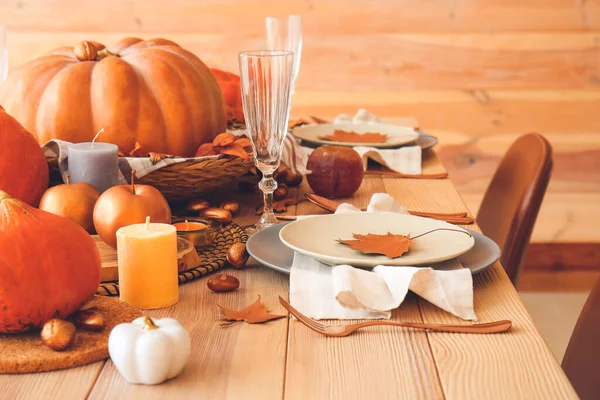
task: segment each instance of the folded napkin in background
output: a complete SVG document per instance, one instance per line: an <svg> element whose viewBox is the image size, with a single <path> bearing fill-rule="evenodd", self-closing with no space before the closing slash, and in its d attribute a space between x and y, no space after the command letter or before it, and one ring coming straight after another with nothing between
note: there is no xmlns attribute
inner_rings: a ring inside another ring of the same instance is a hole
<svg viewBox="0 0 600 400"><path fill-rule="evenodd" d="M353 148L361 157L363 161L363 167L367 171L368 161L370 159L398 173L413 175L418 175L422 173L422 149L418 146L409 146L396 149L380 149L369 147L358 146Z"/></svg>
<svg viewBox="0 0 600 400"><path fill-rule="evenodd" d="M319 319L390 319L392 310L396 308L404 301L406 294L410 290L435 305L463 319L476 320L473 304L473 287L471 271L462 267L457 259L447 261L435 269L422 267L399 267L377 266L371 271L355 268L348 265L328 266L309 256L295 253L290 278L290 303L301 312L312 318ZM366 212L391 212L406 213L405 209L386 193L377 193L372 197ZM341 204L336 213L360 212L360 210L348 204Z"/></svg>
<svg viewBox="0 0 600 400"><path fill-rule="evenodd" d="M333 122L334 124L345 123L352 123L356 124L365 123L378 123L382 122L380 118L374 114L371 113L365 109L361 108L357 112L352 118L346 114L341 114L336 117Z"/></svg>

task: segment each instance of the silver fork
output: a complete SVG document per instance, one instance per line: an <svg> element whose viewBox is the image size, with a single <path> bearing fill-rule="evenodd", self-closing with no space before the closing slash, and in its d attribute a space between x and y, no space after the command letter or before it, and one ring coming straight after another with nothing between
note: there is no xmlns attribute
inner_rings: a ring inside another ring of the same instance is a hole
<svg viewBox="0 0 600 400"><path fill-rule="evenodd" d="M302 323L312 330L329 337L342 337L347 336L359 329L369 326L383 325L407 327L442 332L480 334L487 334L504 332L509 330L512 326L512 322L508 320L504 320L487 323L474 324L470 325L455 325L435 324L411 322L387 321L379 320L353 324L324 325L306 316L294 308L286 300L279 296L279 300L283 307L285 308Z"/></svg>

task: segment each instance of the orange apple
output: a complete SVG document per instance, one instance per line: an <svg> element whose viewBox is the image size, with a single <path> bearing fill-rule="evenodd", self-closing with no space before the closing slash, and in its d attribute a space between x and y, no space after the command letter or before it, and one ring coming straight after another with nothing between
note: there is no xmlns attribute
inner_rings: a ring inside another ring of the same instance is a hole
<svg viewBox="0 0 600 400"><path fill-rule="evenodd" d="M145 222L147 215L153 223L171 223L171 210L164 196L153 186L135 184L135 171L132 171L131 185L119 185L106 190L97 201L93 213L93 219L96 230L101 239L113 248L117 247L116 232L119 228L130 225Z"/></svg>
<svg viewBox="0 0 600 400"><path fill-rule="evenodd" d="M84 182L71 184L69 174L66 177L66 184L58 185L50 188L45 191L40 201L39 208L41 210L67 218L76 223L90 233L94 232L93 215L94 206L100 195L94 186Z"/></svg>

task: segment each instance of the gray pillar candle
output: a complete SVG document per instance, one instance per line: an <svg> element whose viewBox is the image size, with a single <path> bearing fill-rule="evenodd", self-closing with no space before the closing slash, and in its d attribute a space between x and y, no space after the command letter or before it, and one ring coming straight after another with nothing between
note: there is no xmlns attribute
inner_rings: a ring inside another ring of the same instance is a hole
<svg viewBox="0 0 600 400"><path fill-rule="evenodd" d="M72 183L86 182L92 185L101 193L118 183L118 146L110 143L86 142L87 143L70 144L68 150L68 168Z"/></svg>

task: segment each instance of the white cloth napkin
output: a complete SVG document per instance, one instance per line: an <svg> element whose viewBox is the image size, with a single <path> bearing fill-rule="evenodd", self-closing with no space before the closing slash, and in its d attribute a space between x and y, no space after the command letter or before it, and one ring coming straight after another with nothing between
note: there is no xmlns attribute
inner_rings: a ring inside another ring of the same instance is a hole
<svg viewBox="0 0 600 400"><path fill-rule="evenodd" d="M370 147L357 146L353 148L361 157L363 161L363 166L366 171L369 158L384 166L394 171L404 174L417 175L422 173L422 149L418 146L409 146L396 149L381 149Z"/></svg>
<svg viewBox="0 0 600 400"><path fill-rule="evenodd" d="M473 284L470 270L463 268L457 259L447 261L433 269L429 267L403 267L377 266L371 271L355 268L348 265L340 265L333 267L323 264L311 257L295 252L290 279L290 303L304 314L315 319L390 319L392 310L400 306L409 290L448 312L467 320L477 320L473 305ZM386 211L406 213L405 209L390 196L384 192L373 195L366 212L379 212ZM335 213L361 212L358 209L348 204L342 204Z"/></svg>

